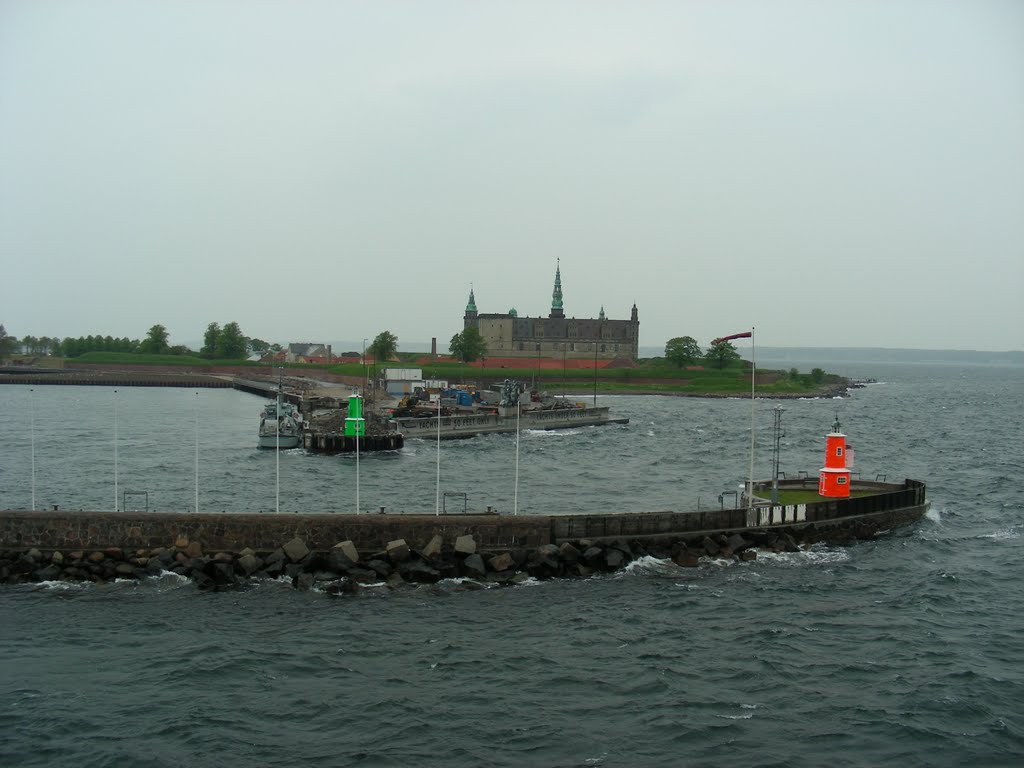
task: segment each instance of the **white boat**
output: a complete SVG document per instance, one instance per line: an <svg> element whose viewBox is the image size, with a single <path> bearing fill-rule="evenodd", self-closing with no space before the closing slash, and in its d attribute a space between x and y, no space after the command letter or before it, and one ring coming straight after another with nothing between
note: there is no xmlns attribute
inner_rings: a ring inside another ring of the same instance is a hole
<svg viewBox="0 0 1024 768"><path fill-rule="evenodd" d="M279 395L277 400L267 404L261 413L258 447L270 449L290 449L300 446L302 442L303 423L301 416L293 406L286 402L282 402Z"/></svg>

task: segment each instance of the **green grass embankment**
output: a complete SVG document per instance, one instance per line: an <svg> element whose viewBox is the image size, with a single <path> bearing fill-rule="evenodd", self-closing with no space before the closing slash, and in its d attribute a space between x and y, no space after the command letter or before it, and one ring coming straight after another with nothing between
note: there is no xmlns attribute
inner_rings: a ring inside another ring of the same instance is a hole
<svg viewBox="0 0 1024 768"><path fill-rule="evenodd" d="M441 379L452 383L465 382L491 383L509 379L530 384L554 394L571 393L628 394L658 393L697 396L744 396L750 393L750 373L741 363L722 369L680 369L662 364L648 363L631 368L591 369L483 368L447 361L420 365L410 362L391 363L390 367L421 368L424 379ZM267 369L269 363L244 360L213 359L189 355L155 355L109 352L90 352L66 361L73 364L132 366L170 366L194 369L239 366ZM755 392L760 397L797 397L827 394L849 383L833 373L814 376L793 372L758 370ZM359 361L328 365L318 364L280 363L269 367L282 367L287 371L313 377L320 371L342 376L361 377L376 370L372 364L368 369Z"/></svg>

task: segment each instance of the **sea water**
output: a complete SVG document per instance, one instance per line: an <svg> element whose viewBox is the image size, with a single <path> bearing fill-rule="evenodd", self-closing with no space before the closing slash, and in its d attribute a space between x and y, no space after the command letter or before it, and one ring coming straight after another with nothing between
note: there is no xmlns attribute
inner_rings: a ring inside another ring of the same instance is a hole
<svg viewBox="0 0 1024 768"><path fill-rule="evenodd" d="M1018 765L1024 758L1024 597L1021 585L1023 368L1010 367L861 364L840 372L879 380L839 400L715 400L645 396L597 397L630 424L542 433L484 436L461 441L414 440L395 453L340 457L255 449L261 399L235 391L0 386L5 439L0 442L0 508L36 508L194 510L234 512L356 512L367 512L432 512L441 505L497 508L501 514L681 510L727 506L749 472L753 421L755 477L767 477L772 464L773 408L783 408L779 464L786 477L818 473L826 434L838 416L863 479L925 480L932 509L923 521L864 542L761 557L752 562L710 561L693 570L645 557L616 574L473 591L456 581L394 591L381 587L337 597L266 581L229 593L206 594L174 576L102 585L57 584L0 586L0 766L216 765L439 766L881 765Z"/></svg>

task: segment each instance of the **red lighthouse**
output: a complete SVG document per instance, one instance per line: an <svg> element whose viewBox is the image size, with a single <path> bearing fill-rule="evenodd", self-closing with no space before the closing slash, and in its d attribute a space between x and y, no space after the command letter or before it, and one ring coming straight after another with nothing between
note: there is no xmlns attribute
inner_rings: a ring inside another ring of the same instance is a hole
<svg viewBox="0 0 1024 768"><path fill-rule="evenodd" d="M837 418L833 426L832 432L826 435L825 465L819 472L819 495L826 497L841 498L848 498L850 494L850 486L851 472L849 468L846 435L840 432L840 424Z"/></svg>

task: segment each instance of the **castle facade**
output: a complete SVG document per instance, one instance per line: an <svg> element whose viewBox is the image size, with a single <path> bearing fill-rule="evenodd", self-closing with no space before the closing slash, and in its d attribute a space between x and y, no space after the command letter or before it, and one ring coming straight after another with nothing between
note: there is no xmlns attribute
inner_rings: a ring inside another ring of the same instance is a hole
<svg viewBox="0 0 1024 768"><path fill-rule="evenodd" d="M623 357L636 360L638 355L639 324L637 306L633 304L629 320L614 320L606 318L603 306L597 318L565 317L559 264L556 270L551 309L547 317L520 317L514 308L505 313L478 313L473 289L471 289L464 317L464 328L476 328L486 343L488 357L579 359L610 359Z"/></svg>

